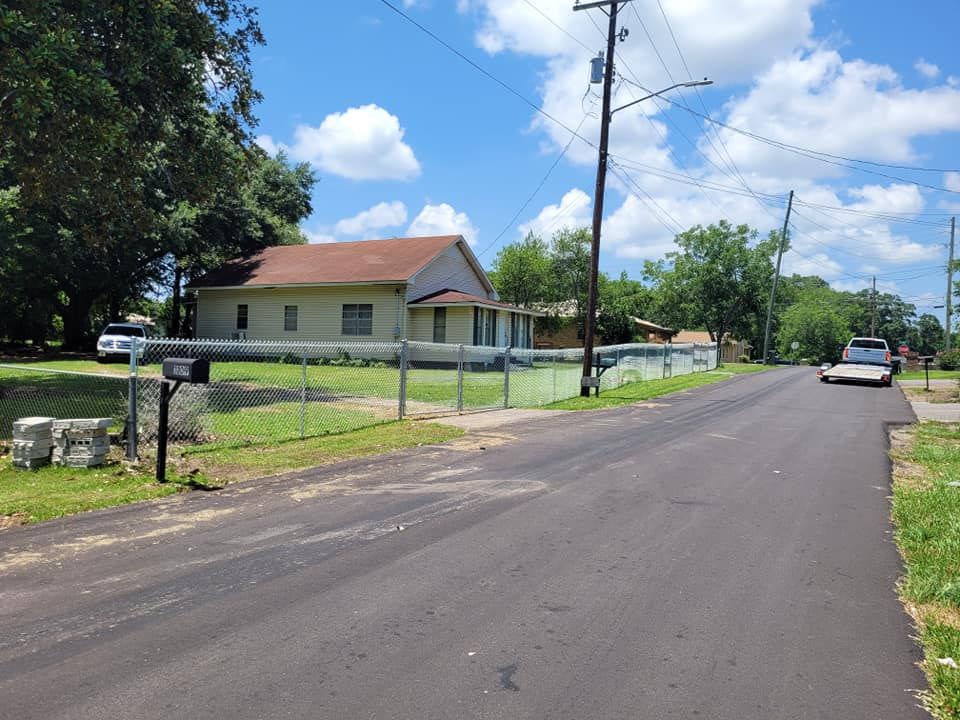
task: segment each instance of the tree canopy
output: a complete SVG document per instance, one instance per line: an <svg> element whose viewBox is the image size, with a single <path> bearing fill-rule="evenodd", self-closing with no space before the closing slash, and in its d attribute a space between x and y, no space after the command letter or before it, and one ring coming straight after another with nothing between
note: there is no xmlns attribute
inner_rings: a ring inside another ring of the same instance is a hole
<svg viewBox="0 0 960 720"><path fill-rule="evenodd" d="M62 317L66 346L82 346L94 313L111 320L158 283L171 283L177 269L187 276L207 261L264 244L302 241L295 224L308 213L312 179L306 167L291 168L283 159L270 159L252 145L253 107L260 97L251 80L250 50L264 41L255 10L240 0L199 0L171 3L108 2L103 0L13 0L0 9L0 228L4 257L0 265L0 335L44 341L56 315Z"/></svg>
<svg viewBox="0 0 960 720"><path fill-rule="evenodd" d="M776 250L776 235L757 243L758 233L746 225L734 226L722 219L715 225L695 227L675 237L677 250L667 254L665 261L647 262L644 274L652 283L660 321L676 328L704 328L719 342L726 332L737 330L746 325L751 314L759 312L765 307L764 297L769 294L773 273L772 255Z"/></svg>

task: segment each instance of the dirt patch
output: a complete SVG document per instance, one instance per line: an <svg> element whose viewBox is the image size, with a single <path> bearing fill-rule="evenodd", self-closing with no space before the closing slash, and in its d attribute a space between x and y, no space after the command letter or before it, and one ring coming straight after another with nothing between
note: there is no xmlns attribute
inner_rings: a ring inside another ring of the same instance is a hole
<svg viewBox="0 0 960 720"><path fill-rule="evenodd" d="M945 386L943 385L932 386L928 392L925 387L905 386L900 386L908 400L915 402L946 403L960 403L960 385L954 384Z"/></svg>
<svg viewBox="0 0 960 720"><path fill-rule="evenodd" d="M900 484L909 489L922 490L930 489L933 485L926 469L908 459L913 448L914 440L912 429L908 428L903 428L890 431L890 457L893 465L892 472L893 485Z"/></svg>
<svg viewBox="0 0 960 720"><path fill-rule="evenodd" d="M935 603L916 604L909 602L904 602L904 607L919 628L931 622L945 625L960 630L960 609L945 606Z"/></svg>
<svg viewBox="0 0 960 720"><path fill-rule="evenodd" d="M13 514L0 516L0 530L27 524L29 518L26 513L15 513Z"/></svg>
<svg viewBox="0 0 960 720"><path fill-rule="evenodd" d="M477 451L481 452L493 447L505 445L516 440L516 436L503 433L472 433L463 437L449 441L442 446L445 448L460 451Z"/></svg>

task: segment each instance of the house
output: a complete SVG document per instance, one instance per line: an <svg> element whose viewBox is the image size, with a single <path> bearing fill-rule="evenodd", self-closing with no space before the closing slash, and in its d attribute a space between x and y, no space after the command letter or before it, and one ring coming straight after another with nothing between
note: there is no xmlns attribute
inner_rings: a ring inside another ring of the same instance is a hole
<svg viewBox="0 0 960 720"><path fill-rule="evenodd" d="M733 338L730 334L726 332L720 345L721 350L720 361L726 363L736 363L742 355L749 357L753 346L745 341ZM696 343L711 343L715 342L713 335L706 331L695 331L681 330L673 337L673 343L677 344Z"/></svg>
<svg viewBox="0 0 960 720"><path fill-rule="evenodd" d="M635 336L641 339L642 342L658 344L670 343L672 339L677 333L677 331L663 327L648 321L633 317L635 328Z"/></svg>
<svg viewBox="0 0 960 720"><path fill-rule="evenodd" d="M548 316L546 320L537 322L535 330L534 340L536 348L576 348L583 347L584 339L582 323L577 320L577 306L574 300L559 302L538 304L536 308ZM634 335L638 342L661 344L669 343L676 331L632 316L635 328ZM605 339L599 338L599 344L603 344Z"/></svg>
<svg viewBox="0 0 960 720"><path fill-rule="evenodd" d="M234 259L191 283L187 289L196 295L195 335L202 338L329 341L340 342L370 341L395 342L402 339L442 343L527 348L533 345L533 318L541 313L502 303L472 250L460 235L269 247L250 257Z"/></svg>

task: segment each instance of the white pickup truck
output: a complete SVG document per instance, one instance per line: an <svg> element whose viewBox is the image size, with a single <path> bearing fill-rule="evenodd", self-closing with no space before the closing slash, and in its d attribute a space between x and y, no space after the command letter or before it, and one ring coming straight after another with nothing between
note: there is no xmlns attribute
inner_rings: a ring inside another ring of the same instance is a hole
<svg viewBox="0 0 960 720"><path fill-rule="evenodd" d="M822 369L817 373L821 381L839 380L878 383L883 386L890 386L892 382L892 355L885 340L876 338L855 337L851 339L844 349L842 362L828 369Z"/></svg>

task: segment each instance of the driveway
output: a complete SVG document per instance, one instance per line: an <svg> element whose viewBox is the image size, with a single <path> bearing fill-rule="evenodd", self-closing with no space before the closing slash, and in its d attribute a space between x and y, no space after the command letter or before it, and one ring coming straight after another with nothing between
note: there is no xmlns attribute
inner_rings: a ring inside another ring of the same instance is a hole
<svg viewBox="0 0 960 720"><path fill-rule="evenodd" d="M923 685L910 627L892 589L901 566L889 532L887 425L914 419L901 393L892 389L818 383L809 368L789 368L730 380L640 406L540 418L489 429L448 444L338 465L281 479L0 532L0 695L5 718L530 718L888 719L923 718L910 691Z"/></svg>

